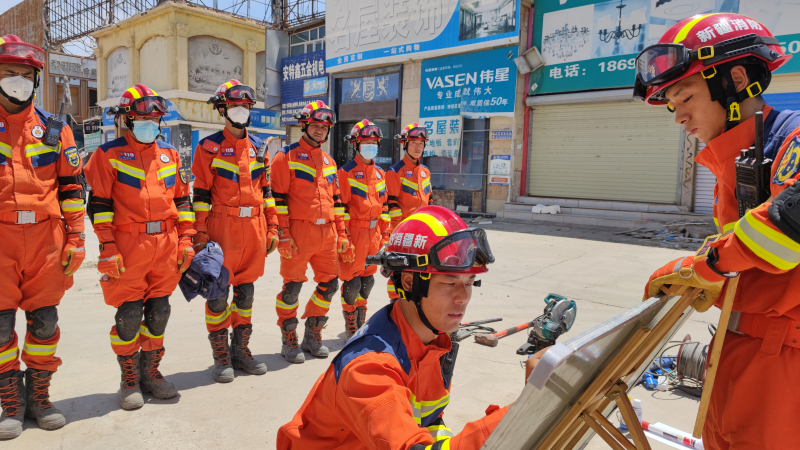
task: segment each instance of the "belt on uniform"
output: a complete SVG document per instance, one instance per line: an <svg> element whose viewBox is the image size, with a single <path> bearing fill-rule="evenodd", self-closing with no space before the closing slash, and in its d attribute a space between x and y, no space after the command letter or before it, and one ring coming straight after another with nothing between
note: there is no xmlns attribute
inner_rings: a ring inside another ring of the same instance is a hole
<svg viewBox="0 0 800 450"><path fill-rule="evenodd" d="M348 225L348 226L352 227L363 228L370 228L368 229L376 228L378 220L377 219L373 220L350 219Z"/></svg>
<svg viewBox="0 0 800 450"><path fill-rule="evenodd" d="M171 232L174 227L174 219L169 219L165 221L140 222L115 225L116 231L125 232L135 232L149 234L157 234L165 232Z"/></svg>
<svg viewBox="0 0 800 450"><path fill-rule="evenodd" d="M767 316L763 314L746 313L733 311L728 326L728 330L740 334L747 335L754 338L763 339L761 353L766 357L778 356L783 345L800 349L800 323L785 316Z"/></svg>
<svg viewBox="0 0 800 450"><path fill-rule="evenodd" d="M46 214L37 213L33 211L9 211L7 212L0 213L0 221L15 224L33 224L47 220L51 218L57 218L57 216L53 216Z"/></svg>
<svg viewBox="0 0 800 450"><path fill-rule="evenodd" d="M324 225L331 222L329 220L322 218L314 220L300 219L289 219L292 220L297 220L316 225Z"/></svg>
<svg viewBox="0 0 800 450"><path fill-rule="evenodd" d="M216 205L212 207L212 211L217 212L221 212L224 214L227 209L227 215L237 217L241 217L245 218L257 216L261 214L261 206L237 207L230 207L222 205Z"/></svg>

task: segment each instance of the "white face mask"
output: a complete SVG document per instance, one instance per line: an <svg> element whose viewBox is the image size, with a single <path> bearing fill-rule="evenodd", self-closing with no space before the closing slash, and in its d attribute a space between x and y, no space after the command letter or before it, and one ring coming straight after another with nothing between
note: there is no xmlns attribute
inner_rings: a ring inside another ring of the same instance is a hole
<svg viewBox="0 0 800 450"><path fill-rule="evenodd" d="M30 98L34 88L34 82L27 79L21 76L14 77L11 77L0 80L0 86L6 94L20 101L26 101Z"/></svg>
<svg viewBox="0 0 800 450"><path fill-rule="evenodd" d="M239 125L243 125L246 124L250 115L250 110L245 107L237 106L239 107L227 108L227 115L230 121Z"/></svg>
<svg viewBox="0 0 800 450"><path fill-rule="evenodd" d="M378 148L379 148L377 144L360 144L360 153L363 158L367 160L372 160L378 153Z"/></svg>

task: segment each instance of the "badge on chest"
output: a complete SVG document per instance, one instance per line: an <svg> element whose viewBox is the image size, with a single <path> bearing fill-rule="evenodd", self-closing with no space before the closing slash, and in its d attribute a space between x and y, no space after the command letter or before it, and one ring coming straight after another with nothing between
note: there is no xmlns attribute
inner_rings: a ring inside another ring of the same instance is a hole
<svg viewBox="0 0 800 450"><path fill-rule="evenodd" d="M362 172L356 172L354 176L355 176L356 179L363 179L364 177L364 173Z"/></svg>
<svg viewBox="0 0 800 450"><path fill-rule="evenodd" d="M307 153L298 153L297 156L298 159L303 160L309 160L309 154Z"/></svg>
<svg viewBox="0 0 800 450"><path fill-rule="evenodd" d="M223 148L222 152L222 156L233 156L234 154L234 149L231 147L227 147L229 148Z"/></svg>
<svg viewBox="0 0 800 450"><path fill-rule="evenodd" d="M133 161L136 159L135 156L135 154L131 152L120 152L119 155L120 159L126 160Z"/></svg>

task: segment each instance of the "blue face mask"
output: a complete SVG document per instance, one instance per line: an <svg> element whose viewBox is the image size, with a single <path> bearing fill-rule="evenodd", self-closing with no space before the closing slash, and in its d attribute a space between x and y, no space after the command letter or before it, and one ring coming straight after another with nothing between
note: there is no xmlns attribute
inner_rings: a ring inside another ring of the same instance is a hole
<svg viewBox="0 0 800 450"><path fill-rule="evenodd" d="M133 129L131 130L136 140L144 144L149 144L154 142L156 138L160 133L159 123L147 120L135 120L133 123Z"/></svg>
<svg viewBox="0 0 800 450"><path fill-rule="evenodd" d="M372 160L378 153L378 148L379 148L377 144L360 144L360 153L363 159Z"/></svg>

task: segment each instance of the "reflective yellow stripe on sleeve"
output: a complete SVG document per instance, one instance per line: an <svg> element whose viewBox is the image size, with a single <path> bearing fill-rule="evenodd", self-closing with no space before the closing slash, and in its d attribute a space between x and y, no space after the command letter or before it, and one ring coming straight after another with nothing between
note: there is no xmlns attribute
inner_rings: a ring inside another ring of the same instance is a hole
<svg viewBox="0 0 800 450"><path fill-rule="evenodd" d="M777 268L781 270L789 270L795 268L800 262L800 244L778 231L761 222L750 211L736 223L734 232L744 245L759 257Z"/></svg>
<svg viewBox="0 0 800 450"><path fill-rule="evenodd" d="M114 216L114 212L99 212L94 214L94 224L105 223L109 223L113 221Z"/></svg>
<svg viewBox="0 0 800 450"><path fill-rule="evenodd" d="M194 221L196 220L195 213L191 211L179 211L178 213L178 217L177 221L179 222L190 221Z"/></svg>
<svg viewBox="0 0 800 450"><path fill-rule="evenodd" d="M211 210L211 206L209 203L203 202L195 202L192 204L195 212L205 211L209 211Z"/></svg>
<svg viewBox="0 0 800 450"><path fill-rule="evenodd" d="M79 211L83 210L83 199L71 199L65 200L60 202L61 210L64 212L75 211Z"/></svg>

